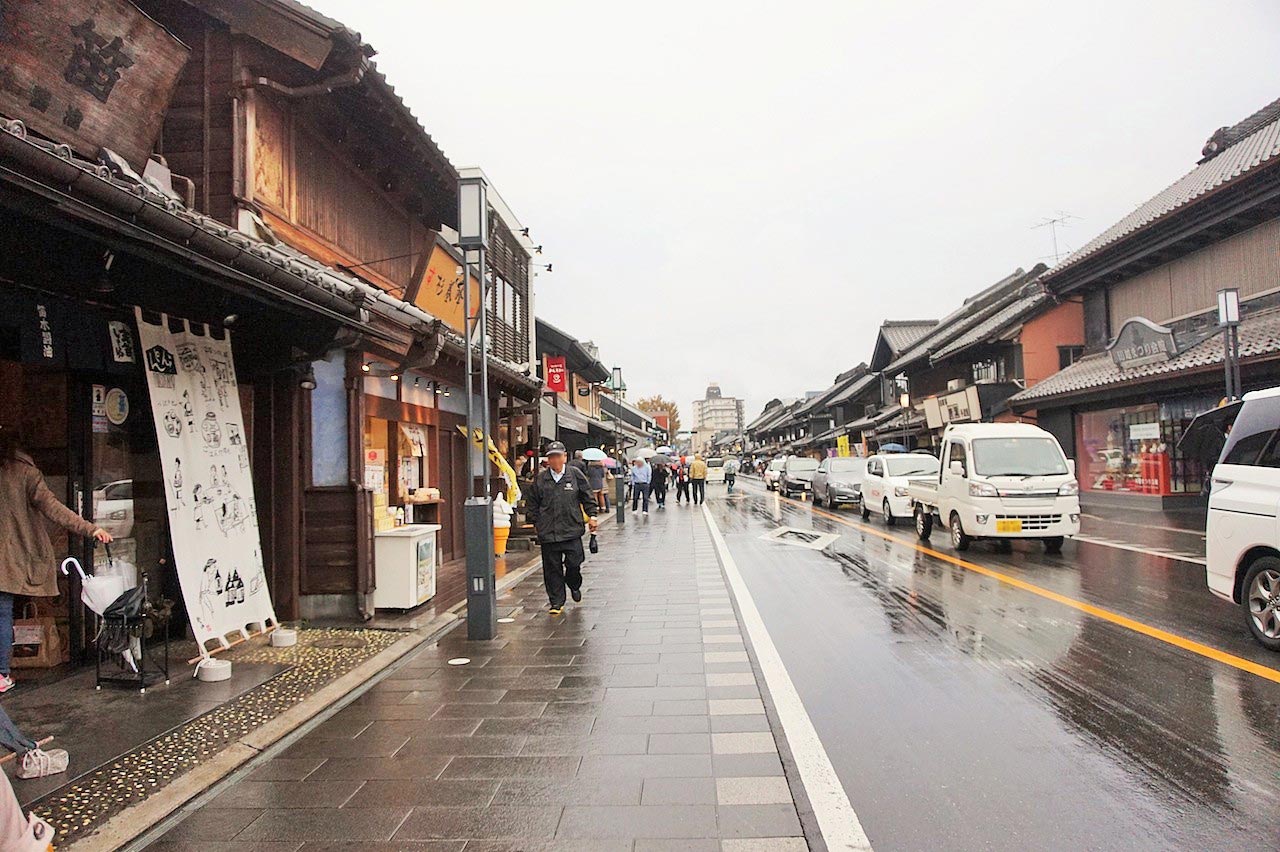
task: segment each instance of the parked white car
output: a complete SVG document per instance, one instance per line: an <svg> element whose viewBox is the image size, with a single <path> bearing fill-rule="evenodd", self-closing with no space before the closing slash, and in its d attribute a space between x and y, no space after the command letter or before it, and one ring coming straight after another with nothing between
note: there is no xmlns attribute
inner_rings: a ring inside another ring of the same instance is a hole
<svg viewBox="0 0 1280 852"><path fill-rule="evenodd" d="M1215 595L1242 606L1244 620L1255 639L1269 650L1280 651L1280 461L1280 387L1246 394L1212 475L1206 533L1207 585Z"/></svg>
<svg viewBox="0 0 1280 852"><path fill-rule="evenodd" d="M912 479L907 487L919 538L928 540L935 522L946 525L954 548L959 551L967 550L974 539L1040 539L1049 553L1060 553L1065 537L1077 535L1080 527L1079 489L1072 467L1053 434L1030 424L979 423L949 426L943 434L943 454L938 476L932 479Z"/></svg>
<svg viewBox="0 0 1280 852"><path fill-rule="evenodd" d="M709 458L706 460L707 468L707 476L706 480L707 484L717 483L722 484L725 482L725 460L722 458Z"/></svg>
<svg viewBox="0 0 1280 852"><path fill-rule="evenodd" d="M862 518L867 520L873 512L879 511L886 525L893 526L900 518L910 518L912 514L912 505L908 490L909 480L915 478L937 479L940 463L935 456L922 452L875 455L866 460L866 474L862 489L863 493Z"/></svg>
<svg viewBox="0 0 1280 852"><path fill-rule="evenodd" d="M115 538L130 538L134 523L134 504L132 495L133 483L132 478L105 483L92 492L94 522Z"/></svg>
<svg viewBox="0 0 1280 852"><path fill-rule="evenodd" d="M767 490L772 491L777 489L779 480L781 473L785 467L786 460L781 458L772 460L765 469L763 476L764 482Z"/></svg>

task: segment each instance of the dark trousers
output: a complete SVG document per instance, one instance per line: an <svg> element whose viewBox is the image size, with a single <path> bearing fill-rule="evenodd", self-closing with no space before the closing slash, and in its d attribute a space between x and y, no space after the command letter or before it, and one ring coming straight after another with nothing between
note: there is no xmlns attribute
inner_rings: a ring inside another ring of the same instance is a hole
<svg viewBox="0 0 1280 852"><path fill-rule="evenodd" d="M692 479L691 484L694 504L699 504L705 502L705 479Z"/></svg>
<svg viewBox="0 0 1280 852"><path fill-rule="evenodd" d="M677 493L676 498L678 504L682 499L686 500L690 499L689 481L685 480L677 480Z"/></svg>
<svg viewBox="0 0 1280 852"><path fill-rule="evenodd" d="M647 512L649 508L649 502L651 487L651 483L632 483L632 511L635 512L643 497L643 511Z"/></svg>
<svg viewBox="0 0 1280 852"><path fill-rule="evenodd" d="M550 605L554 607L562 607L566 600L566 586L572 590L579 589L582 583L581 568L585 555L581 537L566 541L552 542L542 542L541 551L544 579Z"/></svg>
<svg viewBox="0 0 1280 852"><path fill-rule="evenodd" d="M658 508L664 506L667 492L667 486L665 482L660 483L654 483L652 487L652 492Z"/></svg>

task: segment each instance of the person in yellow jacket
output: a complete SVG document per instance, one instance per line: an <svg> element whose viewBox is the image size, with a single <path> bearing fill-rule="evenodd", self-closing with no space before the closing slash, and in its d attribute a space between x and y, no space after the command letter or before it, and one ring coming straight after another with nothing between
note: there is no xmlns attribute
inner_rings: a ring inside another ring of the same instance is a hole
<svg viewBox="0 0 1280 852"><path fill-rule="evenodd" d="M700 454L695 454L694 460L690 466L689 474L691 485L693 501L695 505L703 503L705 499L705 489L708 467Z"/></svg>

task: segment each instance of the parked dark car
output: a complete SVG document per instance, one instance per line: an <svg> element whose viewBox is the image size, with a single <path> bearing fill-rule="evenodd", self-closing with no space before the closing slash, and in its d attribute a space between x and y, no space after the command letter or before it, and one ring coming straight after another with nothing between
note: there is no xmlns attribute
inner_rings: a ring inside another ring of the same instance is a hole
<svg viewBox="0 0 1280 852"><path fill-rule="evenodd" d="M783 496L791 497L797 494L803 494L811 490L813 477L819 465L818 460L796 456L788 458L779 476L778 489Z"/></svg>
<svg viewBox="0 0 1280 852"><path fill-rule="evenodd" d="M812 498L815 505L824 504L831 509L835 509L840 504L853 504L860 507L862 503L862 487L866 469L866 460L858 457L835 457L822 460L812 478Z"/></svg>

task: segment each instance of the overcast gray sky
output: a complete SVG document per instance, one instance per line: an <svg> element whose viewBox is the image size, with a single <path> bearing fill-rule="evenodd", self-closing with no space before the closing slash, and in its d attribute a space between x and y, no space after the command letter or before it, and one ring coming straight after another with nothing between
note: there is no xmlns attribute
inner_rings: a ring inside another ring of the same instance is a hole
<svg viewBox="0 0 1280 852"><path fill-rule="evenodd" d="M746 400L749 420L769 398L825 388L838 372L870 357L875 329L884 318L934 318L1017 267L1053 261L1050 232L1032 225L1063 210L1076 217L1058 237L1063 250L1080 245L1190 169L1209 134L1280 97L1280 4L1273 0L1122 2L677 2L309 0L359 32L379 51L376 61L456 166L481 165L556 268L536 278L537 313L576 336L598 342L604 362L623 365L631 399L658 392L678 401L686 424L709 379Z"/></svg>

